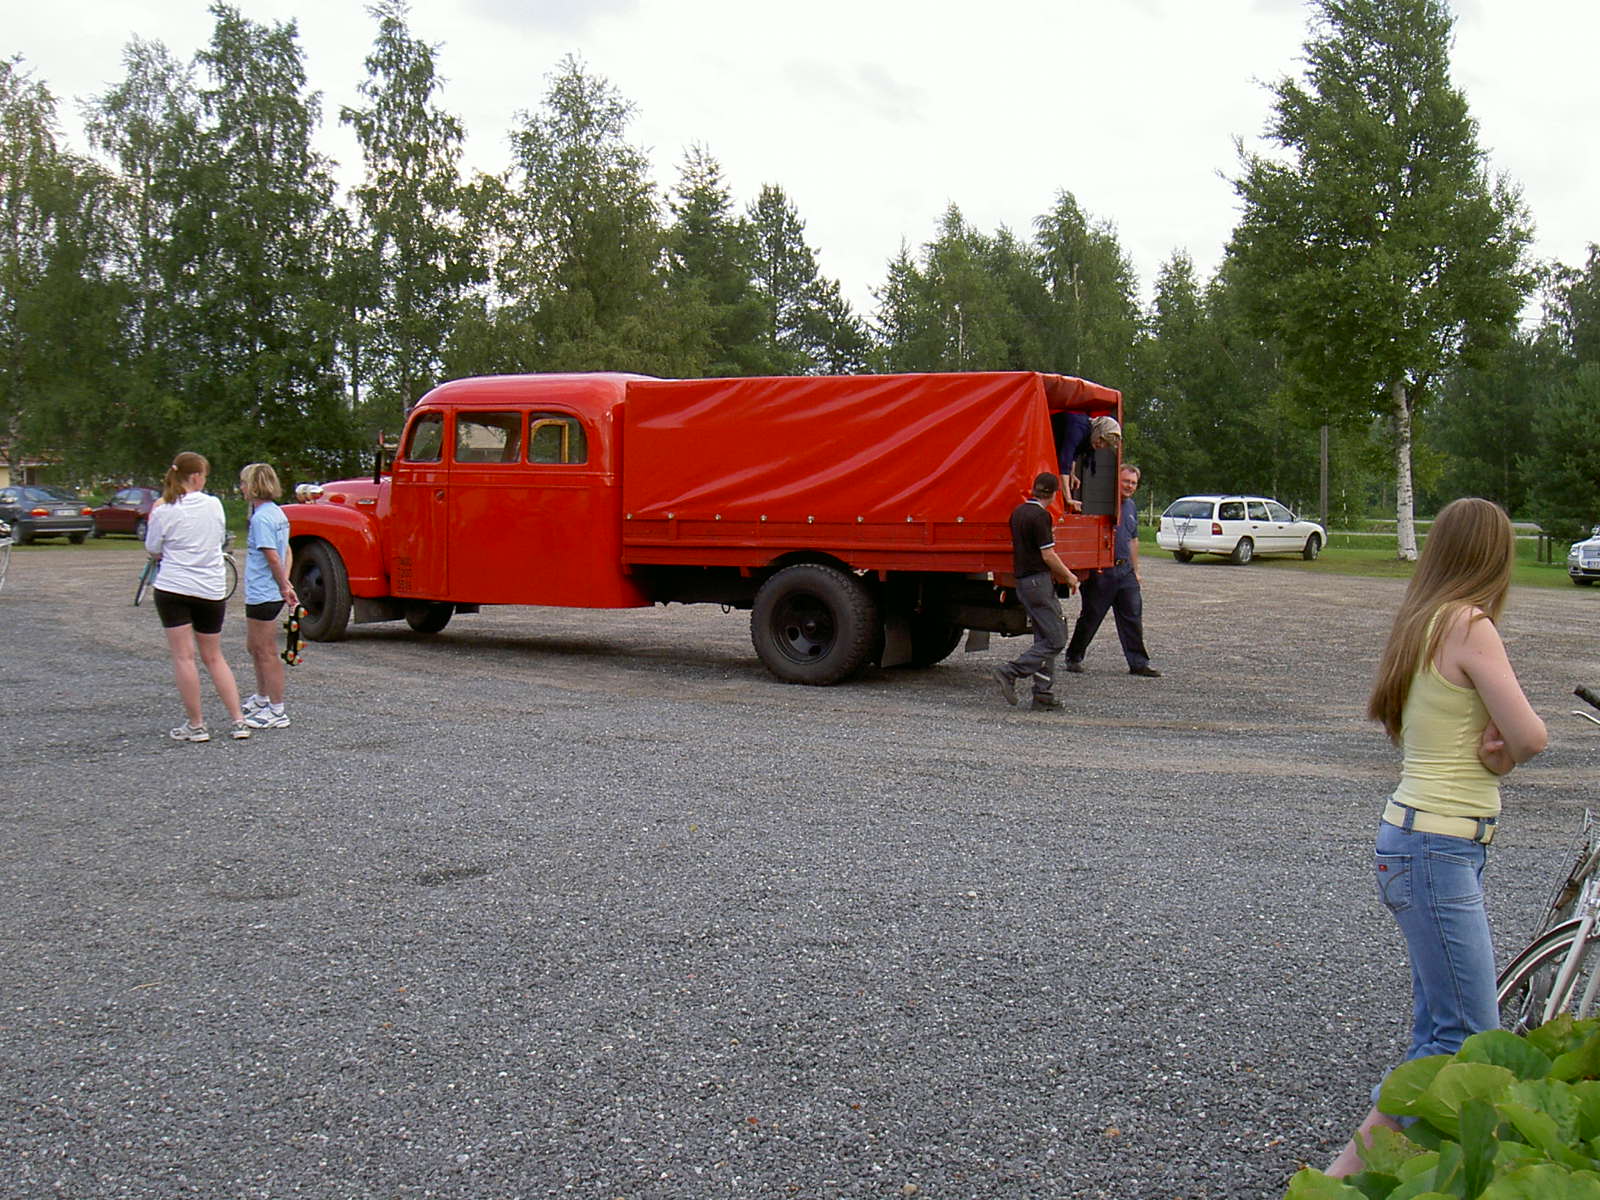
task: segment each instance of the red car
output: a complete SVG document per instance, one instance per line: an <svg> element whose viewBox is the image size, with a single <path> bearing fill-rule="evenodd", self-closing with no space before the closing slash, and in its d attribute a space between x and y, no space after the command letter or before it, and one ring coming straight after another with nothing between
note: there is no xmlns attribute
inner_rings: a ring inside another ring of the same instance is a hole
<svg viewBox="0 0 1600 1200"><path fill-rule="evenodd" d="M145 536L149 512L161 495L158 490L146 487L128 487L118 491L107 504L92 510L95 538L111 534L130 534L142 540Z"/></svg>

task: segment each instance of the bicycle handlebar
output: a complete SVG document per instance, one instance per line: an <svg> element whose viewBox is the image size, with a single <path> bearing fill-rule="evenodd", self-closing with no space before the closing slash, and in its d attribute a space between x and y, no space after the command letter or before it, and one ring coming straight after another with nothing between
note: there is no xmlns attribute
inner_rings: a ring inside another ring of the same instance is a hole
<svg viewBox="0 0 1600 1200"><path fill-rule="evenodd" d="M1574 694L1595 708L1600 709L1600 695L1589 687L1580 685L1574 689Z"/></svg>

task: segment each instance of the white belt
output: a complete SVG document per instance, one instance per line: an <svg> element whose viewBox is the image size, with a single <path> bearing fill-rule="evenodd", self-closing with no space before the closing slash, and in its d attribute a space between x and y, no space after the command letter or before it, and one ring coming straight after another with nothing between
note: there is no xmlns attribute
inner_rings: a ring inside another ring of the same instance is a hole
<svg viewBox="0 0 1600 1200"><path fill-rule="evenodd" d="M1390 798L1382 814L1382 821L1404 829L1457 837L1487 845L1492 842L1498 818L1479 818L1447 816L1404 806Z"/></svg>

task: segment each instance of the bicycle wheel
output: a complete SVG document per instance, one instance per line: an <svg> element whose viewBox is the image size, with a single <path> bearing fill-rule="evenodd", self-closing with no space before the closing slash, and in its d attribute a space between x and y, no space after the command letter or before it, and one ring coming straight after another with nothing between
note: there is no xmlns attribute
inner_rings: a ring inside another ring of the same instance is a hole
<svg viewBox="0 0 1600 1200"><path fill-rule="evenodd" d="M224 558L227 581L224 600L230 599L238 586L238 571L236 563L231 554L225 554Z"/></svg>
<svg viewBox="0 0 1600 1200"><path fill-rule="evenodd" d="M1573 921L1549 931L1520 953L1499 977L1498 998L1502 1028L1521 1034L1544 1023L1546 1009L1562 969L1577 940L1577 922ZM1583 1003L1600 960L1594 953L1596 943L1592 934L1579 951L1579 961L1564 993L1549 1015L1567 1012L1579 1017L1590 1015Z"/></svg>

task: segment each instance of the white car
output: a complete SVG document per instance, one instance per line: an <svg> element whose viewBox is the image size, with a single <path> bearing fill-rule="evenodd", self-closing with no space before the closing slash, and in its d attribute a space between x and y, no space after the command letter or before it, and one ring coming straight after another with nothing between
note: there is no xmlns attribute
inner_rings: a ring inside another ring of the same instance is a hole
<svg viewBox="0 0 1600 1200"><path fill-rule="evenodd" d="M1158 547L1172 552L1177 561L1188 562L1198 554L1223 555L1240 566L1263 554L1298 554L1307 560L1315 559L1326 542L1326 530L1314 521L1302 520L1275 499L1240 495L1204 495L1184 497L1171 503L1160 518L1156 539Z"/></svg>
<svg viewBox="0 0 1600 1200"><path fill-rule="evenodd" d="M1596 579L1600 579L1600 525L1591 529L1591 536L1586 540L1575 543L1570 547L1567 562L1568 573L1574 584L1582 586L1591 585Z"/></svg>

